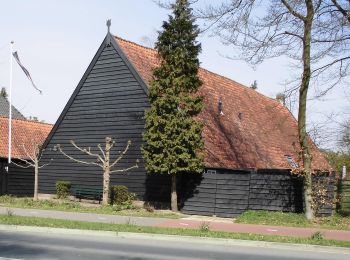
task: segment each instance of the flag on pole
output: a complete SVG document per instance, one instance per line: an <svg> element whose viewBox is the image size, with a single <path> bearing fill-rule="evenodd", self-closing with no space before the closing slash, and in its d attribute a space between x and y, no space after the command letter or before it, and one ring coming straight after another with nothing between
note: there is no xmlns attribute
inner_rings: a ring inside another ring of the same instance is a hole
<svg viewBox="0 0 350 260"><path fill-rule="evenodd" d="M42 91L36 87L36 85L34 83L28 70L24 67L19 58L17 51L12 53L13 55L13 56L18 64L26 75L27 77L31 82L33 87L38 91L39 91L40 94L42 94Z"/></svg>

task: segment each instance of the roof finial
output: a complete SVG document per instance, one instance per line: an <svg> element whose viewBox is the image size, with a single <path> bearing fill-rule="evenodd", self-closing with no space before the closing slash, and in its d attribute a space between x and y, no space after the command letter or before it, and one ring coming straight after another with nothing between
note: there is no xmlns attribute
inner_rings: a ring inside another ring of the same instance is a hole
<svg viewBox="0 0 350 260"><path fill-rule="evenodd" d="M108 19L106 23L106 24L108 28L108 33L110 33L111 19Z"/></svg>

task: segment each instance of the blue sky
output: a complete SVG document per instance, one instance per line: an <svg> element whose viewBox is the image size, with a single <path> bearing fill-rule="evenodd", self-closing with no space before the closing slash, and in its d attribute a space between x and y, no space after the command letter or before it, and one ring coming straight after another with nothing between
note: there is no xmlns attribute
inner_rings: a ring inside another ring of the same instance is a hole
<svg viewBox="0 0 350 260"><path fill-rule="evenodd" d="M111 18L112 22L111 32L123 38L148 46L155 40L163 20L167 19L167 10L161 9L151 0L50 0L12 0L10 1L1 1L0 18L0 87L7 87L9 83L9 44L11 40L15 40L15 48L18 52L22 62L29 70L37 86L43 90L43 96L38 95L15 63L14 68L13 103L25 116L36 116L40 119L53 124L60 114L102 41L106 33L106 19ZM224 55L229 55L237 51L230 47L222 45L219 40L207 33L199 38L202 43L202 52L200 59L202 67L233 79L245 85L249 85L256 79L258 83L258 91L269 97L274 97L284 89L283 82L289 78L291 74L287 59L282 57L267 61L254 70L242 61L226 59ZM334 113L338 115L337 120L341 121L349 103L344 88L338 87L320 101L313 101L309 103L309 118L313 122L324 122L325 116Z"/></svg>

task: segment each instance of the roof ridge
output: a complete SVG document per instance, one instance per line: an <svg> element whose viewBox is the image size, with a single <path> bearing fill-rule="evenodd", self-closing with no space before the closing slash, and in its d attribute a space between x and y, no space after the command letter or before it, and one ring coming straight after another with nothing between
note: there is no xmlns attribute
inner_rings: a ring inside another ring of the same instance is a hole
<svg viewBox="0 0 350 260"><path fill-rule="evenodd" d="M124 42L129 43L133 45L135 45L139 47L141 47L145 49L151 50L151 51L155 52L157 51L153 48L145 46L142 45L129 40L127 40L118 36L114 36L114 38L117 38L115 39L120 40Z"/></svg>
<svg viewBox="0 0 350 260"><path fill-rule="evenodd" d="M25 117L22 112L18 109L12 104L11 103L12 111L13 115L16 116L16 114L17 114L22 117L25 118ZM10 106L10 103L7 97L3 96L0 96L0 100L1 98L0 102L2 100L7 103L5 104L8 106ZM18 118L17 116L16 118Z"/></svg>
<svg viewBox="0 0 350 260"><path fill-rule="evenodd" d="M12 118L12 120L19 121L21 121L29 123L39 124L50 125L52 126L54 124L44 122L36 121L25 119ZM8 119L8 117L0 115L0 120L1 118L5 119Z"/></svg>
<svg viewBox="0 0 350 260"><path fill-rule="evenodd" d="M220 77L224 79L232 82L239 85L244 88L257 94L262 96L262 97L270 99L270 100L278 103L279 104L280 104L277 100L272 97L269 97L257 91L252 89L245 85L234 80L228 77L211 71L205 68L201 67L199 67L199 70L201 70L206 73L207 73ZM118 36L114 36L115 39L125 42L132 45L146 49L150 51L155 52L156 55L157 53L157 51L153 48L144 46L140 44L125 39ZM288 111L290 110L288 109L287 109Z"/></svg>

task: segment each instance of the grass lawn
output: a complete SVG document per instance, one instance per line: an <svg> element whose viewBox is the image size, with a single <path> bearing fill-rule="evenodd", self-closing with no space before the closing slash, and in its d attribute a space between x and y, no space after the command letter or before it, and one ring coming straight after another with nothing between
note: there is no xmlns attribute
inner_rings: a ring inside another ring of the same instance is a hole
<svg viewBox="0 0 350 260"><path fill-rule="evenodd" d="M205 229L194 230L190 229L169 228L149 227L142 227L129 224L116 224L98 223L51 219L31 217L24 217L8 214L6 215L0 215L0 224L34 226L49 227L75 229L96 230L123 232L146 233L158 234L177 235L185 236L206 237L218 238L235 239L260 241L279 242L285 243L306 244L329 246L337 246L350 248L350 242L348 241L325 240L320 236L315 236L312 238L299 238L282 236L262 235L255 234L233 233L212 231Z"/></svg>
<svg viewBox="0 0 350 260"><path fill-rule="evenodd" d="M256 224L273 225L282 226L305 227L311 227L329 229L350 230L350 216L342 216L338 214L330 217L316 218L313 222L309 221L305 218L304 214L290 213L277 212L263 211L253 211L249 210L251 211L247 211L238 217L235 222L237 223Z"/></svg>
<svg viewBox="0 0 350 260"><path fill-rule="evenodd" d="M176 219L182 217L183 215L177 213L173 213L169 211L160 211L156 210L152 212L150 212L145 209L140 207L136 207L131 209L121 209L117 207L111 206L92 205L88 206L81 203L67 200L58 200L54 199L48 200L41 200L35 201L31 198L18 198L11 196L5 195L0 197L0 206L6 207L21 208L41 209L48 210L70 211L73 212L82 212L102 214L108 214L128 216L143 217L154 217L169 218Z"/></svg>

